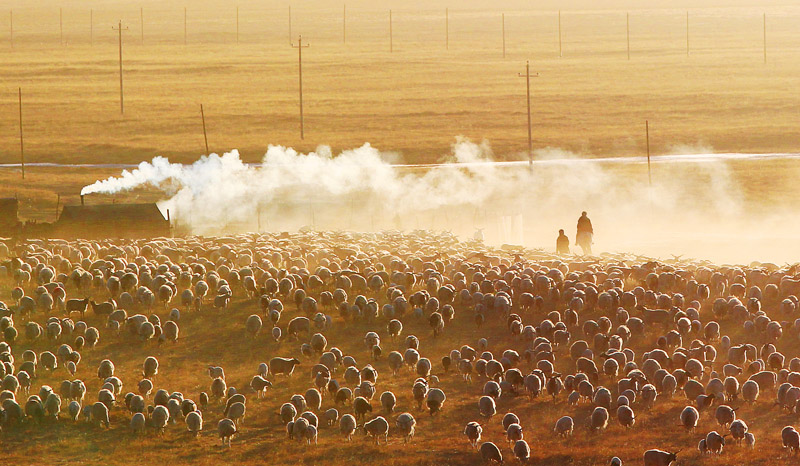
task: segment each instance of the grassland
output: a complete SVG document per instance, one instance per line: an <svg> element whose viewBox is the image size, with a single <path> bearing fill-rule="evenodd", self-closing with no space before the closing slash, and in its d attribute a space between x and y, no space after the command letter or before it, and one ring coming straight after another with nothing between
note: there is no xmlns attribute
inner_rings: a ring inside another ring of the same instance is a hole
<svg viewBox="0 0 800 466"><path fill-rule="evenodd" d="M630 12L631 58L627 59L625 10L563 11L562 18L563 57L559 57L557 12L549 10L512 10L505 12L506 58L502 57L501 10L450 8L448 50L446 46L444 9L395 8L393 15L393 53L389 52L388 11L362 5L348 8L346 44L342 39L342 6L331 3L303 3L292 9L292 39L301 34L312 46L304 51L305 141L299 138L296 49L290 49L287 6L249 2L239 7L239 43L236 42L236 6L207 1L188 8L186 46L184 42L183 4L145 4L143 39L138 3L112 2L95 5L91 46L88 10L94 5L74 2L63 6L63 46L57 3L46 2L38 6L14 5L14 48L10 48L8 16L0 18L0 120L0 162L18 162L17 86L23 89L27 160L43 162L136 163L160 153L178 161L191 161L204 151L199 105L204 104L211 151L239 148L248 161L259 160L268 144L290 145L306 152L327 143L336 151L369 142L382 150L399 152L409 162L439 161L458 134L491 141L499 158L516 158L527 148L525 82L518 76L528 59L539 77L532 80L533 133L534 147L557 147L588 155L627 155L644 152L644 119L651 121L651 146L654 153L671 153L676 145L704 146L716 151L760 152L797 150L800 132L795 124L800 101L795 89L800 68L800 7L768 7L768 62L763 64L761 8L699 8L690 10L690 55L686 54L685 9L635 9ZM119 18L124 22L126 111L120 116L117 35L111 28Z"/></svg>

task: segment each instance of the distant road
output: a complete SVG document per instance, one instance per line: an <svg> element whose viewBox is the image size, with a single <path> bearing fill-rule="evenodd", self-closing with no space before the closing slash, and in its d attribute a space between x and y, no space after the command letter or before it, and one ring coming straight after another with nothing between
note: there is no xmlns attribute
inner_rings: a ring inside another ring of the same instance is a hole
<svg viewBox="0 0 800 466"><path fill-rule="evenodd" d="M716 153L712 154L695 154L663 155L651 156L651 163L707 163L723 161L734 161L780 159L795 159L800 158L800 153ZM647 163L646 156L621 156L619 157L556 158L544 159L534 159L534 164L544 164L548 165L582 163L599 164L609 163L628 164ZM492 162L452 163L426 164L393 164L394 167L403 168L414 168L461 167L478 167L487 165L498 166L514 166L527 165L529 161L496 161ZM138 164L64 164L40 162L36 163L25 163L26 167L59 168L91 168L114 169L130 169L138 167ZM20 163L0 164L0 168L21 168ZM252 166L260 166L262 163L248 163Z"/></svg>

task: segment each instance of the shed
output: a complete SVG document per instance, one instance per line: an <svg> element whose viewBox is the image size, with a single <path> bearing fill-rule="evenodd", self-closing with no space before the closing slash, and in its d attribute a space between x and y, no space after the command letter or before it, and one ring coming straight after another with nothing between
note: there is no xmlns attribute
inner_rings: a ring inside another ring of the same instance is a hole
<svg viewBox="0 0 800 466"><path fill-rule="evenodd" d="M144 238L164 236L170 236L170 224L155 203L146 203L142 204L104 204L64 206L60 216L55 225L55 236L65 238Z"/></svg>
<svg viewBox="0 0 800 466"><path fill-rule="evenodd" d="M18 209L19 203L17 198L0 198L0 227L6 228L15 227L19 224L18 216Z"/></svg>

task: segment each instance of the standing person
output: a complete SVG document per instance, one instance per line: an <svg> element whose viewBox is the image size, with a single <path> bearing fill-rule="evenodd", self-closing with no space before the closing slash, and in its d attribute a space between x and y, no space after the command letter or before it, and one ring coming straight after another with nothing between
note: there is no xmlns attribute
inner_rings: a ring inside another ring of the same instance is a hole
<svg viewBox="0 0 800 466"><path fill-rule="evenodd" d="M583 211L577 223L577 227L576 244L581 247L585 255L591 255L592 253L591 246L593 242L593 229L592 224L585 211Z"/></svg>
<svg viewBox="0 0 800 466"><path fill-rule="evenodd" d="M556 244L556 251L558 255L565 254L570 254L569 243L569 238L565 234L564 230L560 229Z"/></svg>

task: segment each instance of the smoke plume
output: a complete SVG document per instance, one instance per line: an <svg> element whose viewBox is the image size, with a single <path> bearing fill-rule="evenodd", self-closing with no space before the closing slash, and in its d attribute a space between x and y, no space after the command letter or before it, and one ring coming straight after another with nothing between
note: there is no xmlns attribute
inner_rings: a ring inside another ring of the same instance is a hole
<svg viewBox="0 0 800 466"><path fill-rule="evenodd" d="M771 245L795 226L767 212L756 219L745 214L745 199L731 177L726 157L692 154L692 148L679 149L688 155L653 157L654 177L650 185L645 158L593 159L555 149L541 149L534 154L534 162L496 162L488 141L477 144L458 137L442 164L427 167L392 164L398 154L383 153L367 144L334 156L328 146L320 146L313 153L301 154L290 148L271 145L259 164L244 164L236 150L220 155L206 155L190 165L172 163L160 156L118 176L83 187L82 194L102 193L109 194L146 187L162 190L164 199L158 204L162 211L169 209L177 229L198 234L218 234L247 231L290 231L302 228L364 230L428 228L451 231L467 239L480 229L487 242L516 244L553 250L558 229L564 228L574 244L576 222L581 211L587 211L595 226L595 251L640 253L669 258L671 254L730 261L766 260L784 256L786 251L777 252Z"/></svg>

